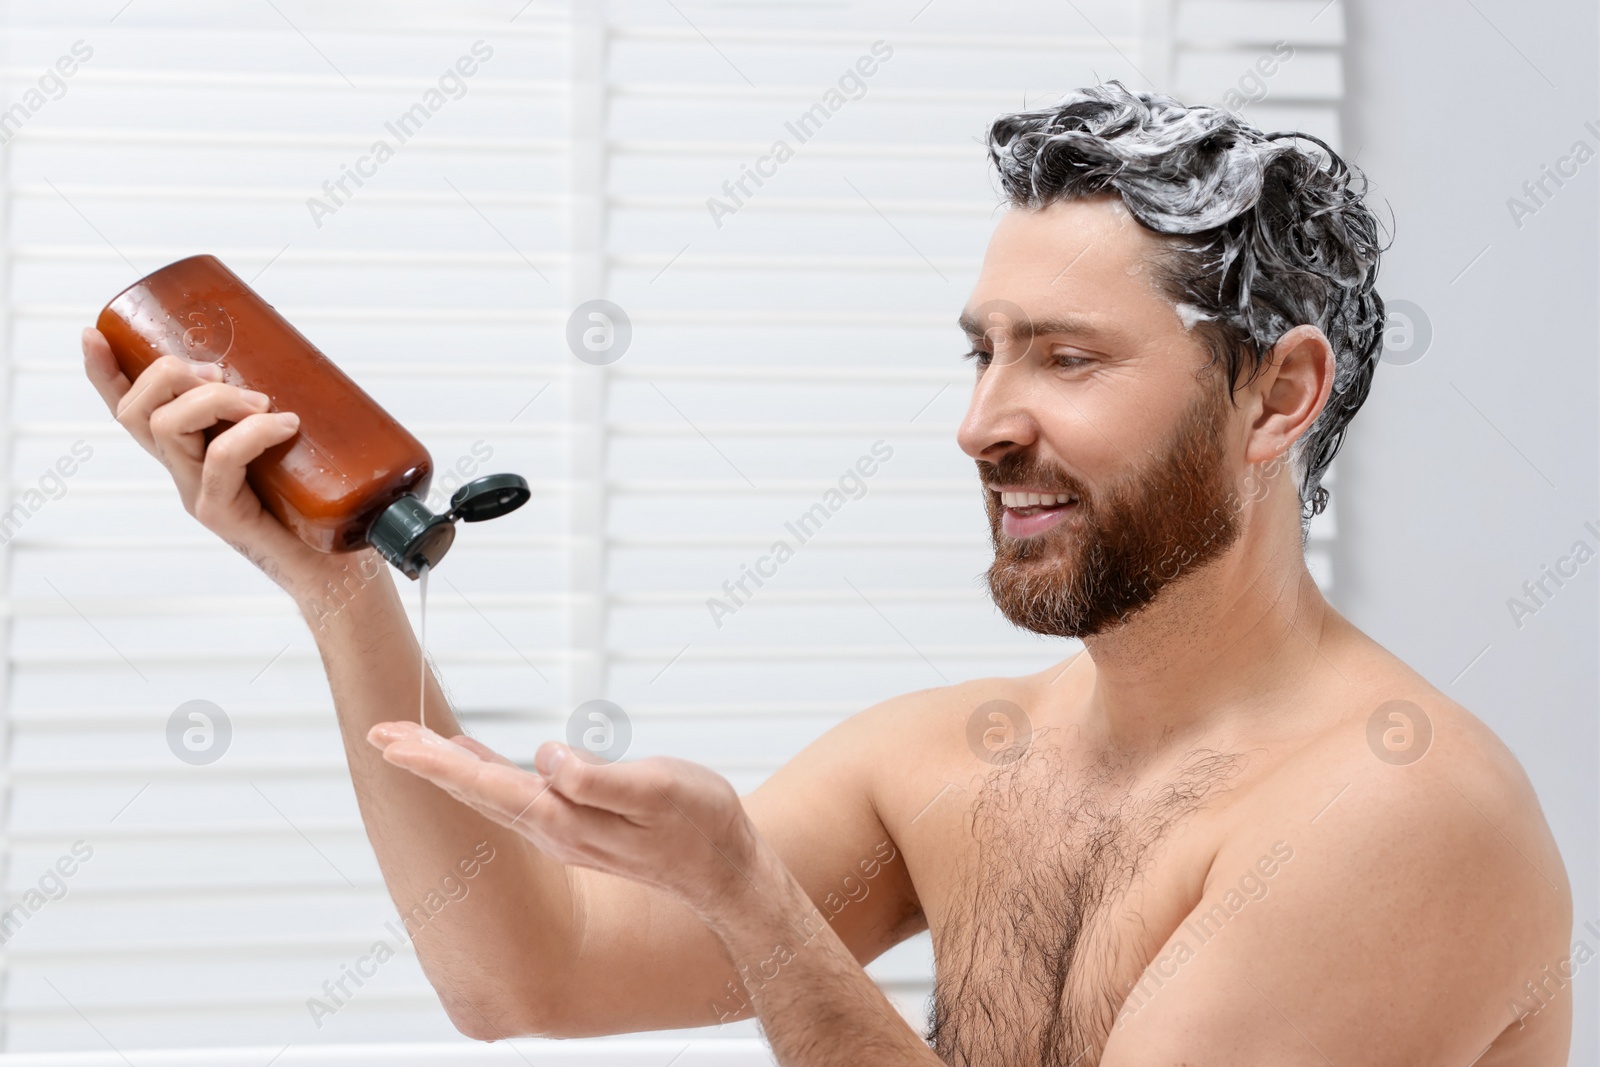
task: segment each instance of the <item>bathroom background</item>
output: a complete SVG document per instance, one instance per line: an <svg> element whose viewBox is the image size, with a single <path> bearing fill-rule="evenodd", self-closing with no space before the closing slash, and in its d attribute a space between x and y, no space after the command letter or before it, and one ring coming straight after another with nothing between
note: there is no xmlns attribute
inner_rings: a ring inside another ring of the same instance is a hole
<svg viewBox="0 0 1600 1067"><path fill-rule="evenodd" d="M1309 564L1334 606L1499 731L1533 777L1568 862L1578 923L1596 919L1597 564L1553 584L1544 575L1580 541L1600 549L1596 419L1596 10L1593 4L1344 0L805 0L416 1L0 1L0 451L8 483L0 523L0 853L6 897L0 948L0 1049L119 1063L139 1049L232 1046L302 1056L310 1046L459 1042L404 943L359 822L314 644L287 597L185 515L163 470L111 421L82 375L77 333L118 290L167 261L210 251L242 275L429 446L445 491L480 473L514 469L534 483L533 503L497 523L465 528L430 586L429 649L447 691L476 736L522 760L597 697L620 707L632 757L666 752L702 760L747 790L836 720L892 694L1055 663L1076 646L1014 632L983 595L988 535L972 466L953 441L972 375L955 323L998 209L980 140L990 118L1106 78L1240 111L1260 127L1316 133L1365 170L1394 237L1379 283L1392 311L1384 365L1329 480L1333 505L1313 525ZM898 1007L921 1025L931 983L925 934L870 967ZM1598 1063L1594 973L1583 969L1572 1064ZM324 990L383 939L398 953L337 1005ZM753 1053L744 1023L639 1046L661 1064L691 1036ZM827 517L796 533L793 523L820 503ZM794 556L761 563L780 539Z"/></svg>

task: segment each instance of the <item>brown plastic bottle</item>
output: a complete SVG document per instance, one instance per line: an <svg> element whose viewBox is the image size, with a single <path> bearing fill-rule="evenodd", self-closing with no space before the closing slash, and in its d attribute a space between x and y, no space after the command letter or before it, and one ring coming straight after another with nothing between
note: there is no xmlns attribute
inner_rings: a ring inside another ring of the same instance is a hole
<svg viewBox="0 0 1600 1067"><path fill-rule="evenodd" d="M307 544L323 552L348 552L370 543L412 579L438 562L453 542L454 520L480 521L514 510L529 498L527 483L515 474L490 475L463 486L452 498L450 512L437 516L422 502L431 481L432 461L424 446L234 273L211 255L196 255L161 268L119 293L100 313L96 323L130 382L163 355L222 367L225 382L267 394L273 409L298 413L300 427L295 437L271 448L249 464L246 479L266 509ZM208 432L207 439L232 425L224 422Z"/></svg>

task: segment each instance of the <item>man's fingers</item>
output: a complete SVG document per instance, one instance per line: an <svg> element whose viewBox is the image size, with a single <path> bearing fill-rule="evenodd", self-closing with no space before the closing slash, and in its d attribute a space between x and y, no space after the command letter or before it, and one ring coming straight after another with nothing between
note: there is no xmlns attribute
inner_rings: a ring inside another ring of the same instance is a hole
<svg viewBox="0 0 1600 1067"><path fill-rule="evenodd" d="M382 751L385 760L422 776L440 786L514 816L536 800L548 788L545 780L511 765L488 761L430 731L424 731L387 743Z"/></svg>
<svg viewBox="0 0 1600 1067"><path fill-rule="evenodd" d="M405 719L380 723L371 728L367 735L368 741L380 749L396 741L408 739L420 739L436 744L455 744L480 757L515 766L512 762L499 755L485 745L462 734L448 739L414 720Z"/></svg>
<svg viewBox="0 0 1600 1067"><path fill-rule="evenodd" d="M381 749L393 742L409 736L425 728L410 720L398 720L380 723L369 729L367 736L368 742Z"/></svg>
<svg viewBox="0 0 1600 1067"><path fill-rule="evenodd" d="M548 788L546 787L520 808L510 812L477 796L452 793L458 799L500 825L516 832L550 858L563 864L586 866L622 874L617 860L637 846L635 842L626 839L642 832L635 825L612 813L576 804Z"/></svg>
<svg viewBox="0 0 1600 1067"><path fill-rule="evenodd" d="M480 780L471 764L455 757L449 746L457 748L481 763L507 769L526 778L534 778L510 760L472 738L462 735L447 739L418 723L407 720L377 724L368 732L368 740L383 750L387 760L392 749L397 757L389 762L405 761L403 765L433 782L463 802L471 804L508 827L524 807L546 789L546 784L539 778L539 788L531 797L523 793L498 790L492 792L474 791ZM394 747L404 741L408 747ZM428 747L412 749L412 745Z"/></svg>
<svg viewBox="0 0 1600 1067"><path fill-rule="evenodd" d="M86 375L113 415L117 414L118 402L132 385L117 363L105 338L98 330L91 327L83 330L81 340Z"/></svg>
<svg viewBox="0 0 1600 1067"><path fill-rule="evenodd" d="M184 392L210 381L220 381L221 370L212 364L192 364L172 356L166 356L150 365L121 396L114 409L117 421L127 429L144 448L159 456L150 428L150 421L155 410Z"/></svg>
<svg viewBox="0 0 1600 1067"><path fill-rule="evenodd" d="M493 763L485 763L474 790L457 797L507 828L516 831L557 862L615 870L617 858L635 848L639 827L614 813L574 803L550 788L547 781L515 768L508 769ZM513 775L540 783L534 791L494 788L496 778ZM508 809L507 800L528 797L514 809Z"/></svg>
<svg viewBox="0 0 1600 1067"><path fill-rule="evenodd" d="M465 735L458 735L450 739L451 743L461 746L484 760L509 766L516 767L513 762L476 740Z"/></svg>
<svg viewBox="0 0 1600 1067"><path fill-rule="evenodd" d="M175 475L182 473L176 467L187 461L197 471L206 450L202 432L222 422L239 422L255 414L266 412L270 408L271 400L264 394L212 381L186 390L153 411L149 420L150 434L157 447L157 454Z"/></svg>
<svg viewBox="0 0 1600 1067"><path fill-rule="evenodd" d="M269 412L271 401L265 394L218 382L209 382L186 390L152 412L150 421L152 433L157 439L166 440L203 431L222 421L238 422L253 414Z"/></svg>
<svg viewBox="0 0 1600 1067"><path fill-rule="evenodd" d="M193 515L207 526L232 506L244 484L247 465L268 448L292 438L298 431L298 417L291 413L256 413L248 416L213 439L205 451L198 492L193 505Z"/></svg>
<svg viewBox="0 0 1600 1067"><path fill-rule="evenodd" d="M626 764L591 763L566 745L548 741L536 754L535 765L559 793L578 804L599 808L625 816L634 816L661 811L664 796L673 785L670 767L661 759L648 759Z"/></svg>
<svg viewBox="0 0 1600 1067"><path fill-rule="evenodd" d="M616 853L617 835L635 832L636 827L617 815L576 804L549 789L549 782L500 758L484 759L464 746L414 724L390 723L377 727L368 735L377 743L384 737L383 759L425 778L500 825L516 830L557 861L603 867Z"/></svg>
<svg viewBox="0 0 1600 1067"><path fill-rule="evenodd" d="M414 721L402 720L378 724L369 730L368 740L379 747L404 739L421 739L436 743L445 741L463 748L483 760L514 768L518 765L480 742L464 734L460 734L448 739Z"/></svg>
<svg viewBox="0 0 1600 1067"><path fill-rule="evenodd" d="M545 780L518 768L508 761L484 758L467 746L447 740L432 730L413 722L380 723L369 731L368 740L382 749L385 760L425 777L444 788L483 800L514 815L545 789Z"/></svg>

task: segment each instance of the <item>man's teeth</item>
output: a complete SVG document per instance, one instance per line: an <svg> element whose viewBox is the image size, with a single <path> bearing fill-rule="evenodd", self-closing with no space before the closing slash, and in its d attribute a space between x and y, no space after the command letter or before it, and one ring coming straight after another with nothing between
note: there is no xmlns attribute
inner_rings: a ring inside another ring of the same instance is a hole
<svg viewBox="0 0 1600 1067"><path fill-rule="evenodd" d="M1003 506L1010 508L1018 508L1040 506L1052 506L1074 502L1076 498L1066 494L1052 494L1001 492L1001 499Z"/></svg>

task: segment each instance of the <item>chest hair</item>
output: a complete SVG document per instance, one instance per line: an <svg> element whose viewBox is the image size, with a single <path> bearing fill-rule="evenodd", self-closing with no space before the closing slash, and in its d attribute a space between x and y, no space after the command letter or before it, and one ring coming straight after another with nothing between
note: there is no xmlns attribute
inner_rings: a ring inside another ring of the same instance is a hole
<svg viewBox="0 0 1600 1067"><path fill-rule="evenodd" d="M1091 1067L1098 1062L1126 991L1144 967L1139 899L1143 875L1171 833L1242 769L1243 756L1193 749L1157 780L1136 789L1122 770L1104 761L1083 768L1067 766L1059 747L1037 745L1023 758L988 775L969 815L976 844L957 880L958 889L943 929L935 937L936 981L927 1041L951 1067Z"/></svg>

